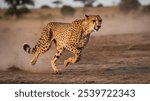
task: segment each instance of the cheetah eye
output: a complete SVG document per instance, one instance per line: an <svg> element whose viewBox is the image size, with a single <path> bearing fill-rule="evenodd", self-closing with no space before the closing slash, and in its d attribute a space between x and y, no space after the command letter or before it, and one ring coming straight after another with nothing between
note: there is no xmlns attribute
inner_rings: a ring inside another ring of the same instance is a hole
<svg viewBox="0 0 150 101"><path fill-rule="evenodd" d="M96 20L93 20L93 22L96 22Z"/></svg>
<svg viewBox="0 0 150 101"><path fill-rule="evenodd" d="M99 22L102 22L102 20L99 20Z"/></svg>

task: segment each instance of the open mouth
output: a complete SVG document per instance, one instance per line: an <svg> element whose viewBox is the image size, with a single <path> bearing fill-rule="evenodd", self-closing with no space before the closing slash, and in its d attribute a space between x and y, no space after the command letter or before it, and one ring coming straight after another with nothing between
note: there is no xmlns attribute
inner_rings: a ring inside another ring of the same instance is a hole
<svg viewBox="0 0 150 101"><path fill-rule="evenodd" d="M94 30L98 31L100 28L101 27L94 27Z"/></svg>
<svg viewBox="0 0 150 101"><path fill-rule="evenodd" d="M98 26L93 28L97 31L99 30L101 26Z"/></svg>

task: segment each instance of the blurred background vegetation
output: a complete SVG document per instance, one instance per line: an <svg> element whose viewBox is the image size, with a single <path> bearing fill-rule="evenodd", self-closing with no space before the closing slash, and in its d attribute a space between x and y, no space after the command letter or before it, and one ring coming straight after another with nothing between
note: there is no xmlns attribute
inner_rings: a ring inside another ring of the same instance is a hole
<svg viewBox="0 0 150 101"><path fill-rule="evenodd" d="M137 10L141 5L139 1L137 0L121 0L120 4L119 5L120 9L124 11Z"/></svg>
<svg viewBox="0 0 150 101"><path fill-rule="evenodd" d="M36 0L4 0L8 5L8 7L5 11L4 16L6 17L10 17L15 16L17 18L21 18L22 16L31 12L31 8L29 9L28 7L29 5L34 7L35 1ZM118 6L121 11L124 12L129 12L134 10L135 11L141 9L141 12L144 13L150 13L150 4L145 6L142 6L138 0L121 0L119 4L114 6ZM61 14L64 16L74 16L74 15L76 11L76 9L75 8L65 4L65 6L61 0L56 0L51 2L55 5L55 8L60 9ZM98 0L72 0L75 2L79 2L83 4L83 11L85 12L87 11L87 7L88 8L94 7L93 8L103 7L105 6L101 3L100 3L95 6L93 4ZM43 5L39 8L44 9L53 9L53 8L47 5ZM45 18L52 16L53 15L49 13L46 15L40 15ZM114 3L115 5L115 2ZM1 17L2 19L2 16Z"/></svg>
<svg viewBox="0 0 150 101"><path fill-rule="evenodd" d="M30 12L30 10L25 6L28 5L34 5L34 1L32 0L5 0L5 1L9 6L10 7L6 10L5 15L8 16L14 16L15 15L17 17L23 16L22 15Z"/></svg>

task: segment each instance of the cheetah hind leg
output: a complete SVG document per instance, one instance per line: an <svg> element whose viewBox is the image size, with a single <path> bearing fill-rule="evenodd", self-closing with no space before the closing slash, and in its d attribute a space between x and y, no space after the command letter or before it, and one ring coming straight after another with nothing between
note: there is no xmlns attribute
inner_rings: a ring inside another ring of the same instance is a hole
<svg viewBox="0 0 150 101"><path fill-rule="evenodd" d="M42 47L38 47L31 61L31 64L34 65L35 65L36 62L38 58L41 53L43 54L49 50L51 46L51 45L50 41L49 43L47 43L41 46L44 46ZM43 48L45 49L42 49Z"/></svg>
<svg viewBox="0 0 150 101"><path fill-rule="evenodd" d="M37 50L34 55L31 61L31 64L34 65L35 65L36 62L40 54L40 49L37 49Z"/></svg>

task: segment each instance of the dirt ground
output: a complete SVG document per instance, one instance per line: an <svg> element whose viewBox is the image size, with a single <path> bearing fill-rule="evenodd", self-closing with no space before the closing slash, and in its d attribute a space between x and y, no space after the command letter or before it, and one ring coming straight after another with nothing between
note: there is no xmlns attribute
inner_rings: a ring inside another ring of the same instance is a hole
<svg viewBox="0 0 150 101"><path fill-rule="evenodd" d="M60 74L54 74L53 75L52 70L50 70L44 73L36 73L24 71L16 68L17 67L12 67L10 68L6 71L0 71L0 83L150 83L150 33L144 33L140 34L134 34L116 35L102 36L96 37L92 37L90 42L88 46L84 49L82 56L82 59L79 63L71 65L67 68L63 68L62 61L68 56L66 51L60 60L59 65L59 69L61 69L62 73Z"/></svg>
<svg viewBox="0 0 150 101"><path fill-rule="evenodd" d="M22 47L24 43L28 43L32 46L34 46L39 38L41 34L40 33L43 26L50 21L58 21L69 22L75 20L73 19L84 17L83 13L79 12L73 17L69 17L67 18L59 16L55 19L44 19L38 18L24 19L14 20L0 19L0 72L0 83L48 83L52 84L65 83L74 83L90 83L99 84L108 83L106 84L119 83L123 84L132 83L150 83L150 21L150 15L143 15L136 13L125 15L127 14L121 14L118 10L106 9L94 9L89 10L88 14L98 14L102 16L103 21L101 30L93 33L87 46L83 51L81 60L77 63L69 65L67 69L63 67L63 61L72 55L67 51L64 52L62 56L58 62L58 67L62 73L58 74L53 74L50 64L50 60L54 56L55 52L55 46L53 45L50 50L50 51L40 56L35 66L33 66L29 63L33 55L26 54ZM41 12L39 10L37 14ZM35 14L30 14L33 15L35 16ZM92 12L95 11L95 13Z"/></svg>

